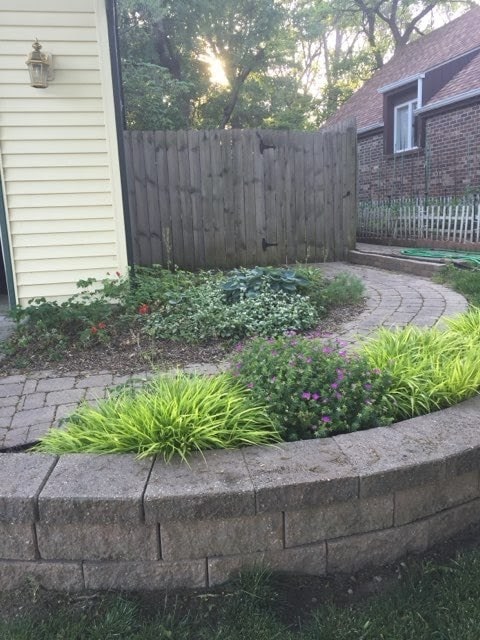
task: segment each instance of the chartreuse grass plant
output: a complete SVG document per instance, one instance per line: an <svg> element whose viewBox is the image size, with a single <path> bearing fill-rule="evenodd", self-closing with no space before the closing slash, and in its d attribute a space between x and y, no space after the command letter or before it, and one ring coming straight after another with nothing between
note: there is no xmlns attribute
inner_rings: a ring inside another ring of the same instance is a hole
<svg viewBox="0 0 480 640"><path fill-rule="evenodd" d="M141 389L127 387L111 395L96 406L82 405L66 422L63 429L52 429L41 440L36 450L57 454L68 453L134 453L141 457L161 453L167 461L176 455L185 460L190 452L222 448L231 448L275 442L280 439L265 406L254 401L247 390L227 374L212 376L192 376L179 374L158 376Z"/></svg>
<svg viewBox="0 0 480 640"><path fill-rule="evenodd" d="M453 405L477 394L480 389L480 310L474 309L458 317L447 321L448 325L446 329L409 326L398 330L380 329L376 336L362 345L361 352L367 359L371 367L382 369L390 373L391 385L385 397L390 405L391 414L397 419L403 419L423 414Z"/></svg>

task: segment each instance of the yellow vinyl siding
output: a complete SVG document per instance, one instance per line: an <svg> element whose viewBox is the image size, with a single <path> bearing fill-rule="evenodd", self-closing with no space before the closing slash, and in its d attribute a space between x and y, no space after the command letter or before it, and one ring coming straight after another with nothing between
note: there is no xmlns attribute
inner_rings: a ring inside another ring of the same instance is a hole
<svg viewBox="0 0 480 640"><path fill-rule="evenodd" d="M126 252L107 29L104 0L2 0L0 4L0 154L17 298L21 304L34 297L62 299L77 292L76 281L90 277L105 278L107 273L126 272ZM45 90L30 88L25 60L35 36L39 39L45 51L52 52L56 77Z"/></svg>

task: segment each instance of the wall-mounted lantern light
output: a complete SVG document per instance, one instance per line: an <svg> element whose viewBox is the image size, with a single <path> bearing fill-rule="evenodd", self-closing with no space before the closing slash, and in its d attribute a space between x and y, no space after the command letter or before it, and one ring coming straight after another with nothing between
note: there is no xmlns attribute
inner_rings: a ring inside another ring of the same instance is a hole
<svg viewBox="0 0 480 640"><path fill-rule="evenodd" d="M29 54L26 63L28 67L30 75L30 83L32 87L39 88L46 88L49 81L53 80L54 75L53 70L52 55L49 53L42 53L41 51L42 47L37 38L32 45L33 49Z"/></svg>

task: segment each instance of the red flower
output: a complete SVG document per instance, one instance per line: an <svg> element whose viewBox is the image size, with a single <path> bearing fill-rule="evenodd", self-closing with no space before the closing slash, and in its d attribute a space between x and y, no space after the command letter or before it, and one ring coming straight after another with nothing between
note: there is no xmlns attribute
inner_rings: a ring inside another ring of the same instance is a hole
<svg viewBox="0 0 480 640"><path fill-rule="evenodd" d="M145 304L141 304L138 308L138 313L143 315L146 314L150 313L150 309L149 305Z"/></svg>
<svg viewBox="0 0 480 640"><path fill-rule="evenodd" d="M98 329L106 329L106 324L103 322L101 322L97 325Z"/></svg>
<svg viewBox="0 0 480 640"><path fill-rule="evenodd" d="M90 329L91 334L96 334L98 331L97 327L93 326Z"/></svg>

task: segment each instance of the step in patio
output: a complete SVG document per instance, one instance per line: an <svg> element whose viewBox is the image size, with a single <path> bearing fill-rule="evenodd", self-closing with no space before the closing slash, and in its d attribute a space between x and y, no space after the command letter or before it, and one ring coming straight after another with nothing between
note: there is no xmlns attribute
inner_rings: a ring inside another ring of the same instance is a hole
<svg viewBox="0 0 480 640"><path fill-rule="evenodd" d="M431 277L445 266L441 263L422 260L418 260L392 255L386 255L382 253L378 253L355 250L350 250L348 254L348 259L351 263L365 266L369 266L402 273L407 273L422 277Z"/></svg>

